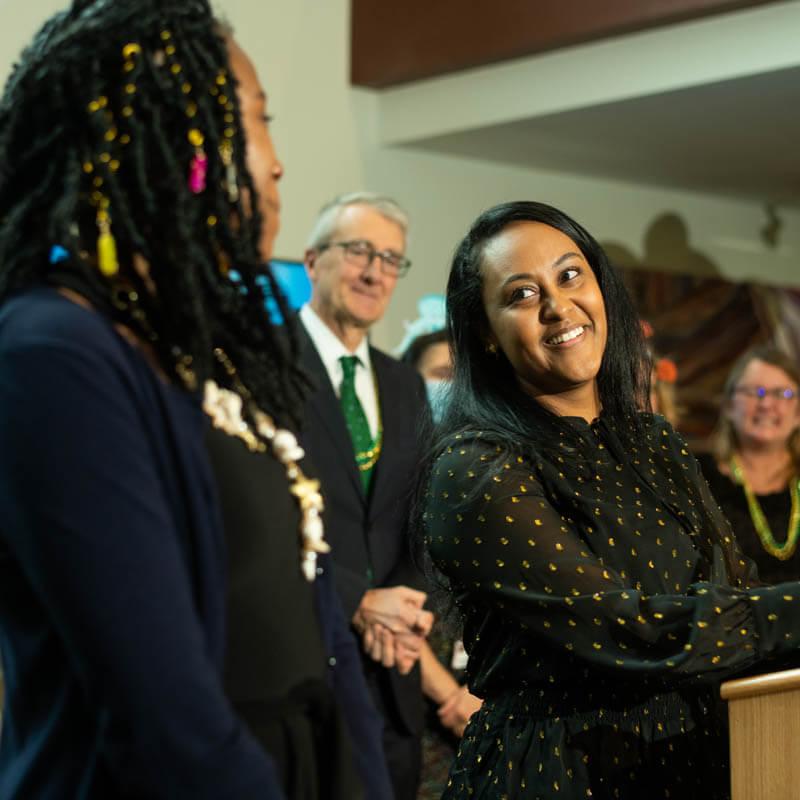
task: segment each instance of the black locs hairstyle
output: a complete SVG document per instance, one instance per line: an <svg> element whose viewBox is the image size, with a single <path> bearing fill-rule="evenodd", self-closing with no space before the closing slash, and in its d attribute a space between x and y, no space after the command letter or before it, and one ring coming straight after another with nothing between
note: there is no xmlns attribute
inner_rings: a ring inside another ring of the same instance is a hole
<svg viewBox="0 0 800 800"><path fill-rule="evenodd" d="M70 9L50 18L25 51L10 77L0 104L0 300L19 287L59 281L49 257L53 244L65 249L68 260L57 267L116 319L151 343L165 372L183 376L188 385L212 378L229 387L236 381L214 353L221 348L253 402L281 422L297 423L307 382L296 366L297 342L293 327L274 328L264 307L264 282L288 321L287 307L258 251L261 225L255 188L245 162L245 142L223 29L214 18L207 0L74 0ZM117 245L119 271L112 275L98 271L98 212L105 212ZM190 164L199 151L197 131L208 163L205 189L195 193L188 183ZM221 145L230 155L228 166L223 162ZM227 272L232 268L239 274L235 282Z"/></svg>
<svg viewBox="0 0 800 800"><path fill-rule="evenodd" d="M523 395L509 362L503 355L488 352L486 345L489 328L482 297L482 263L486 245L509 225L524 222L542 223L560 231L576 244L593 270L603 296L607 318L608 338L598 377L599 396L604 413L614 421L635 420L637 410L645 405L649 389L649 371L645 346L637 312L623 283L597 242L584 228L561 211L545 204L531 201L517 201L502 204L484 211L475 221L455 251L447 288L447 309L448 329L454 356L454 379L446 416L440 431L445 436L466 427L495 433L499 439L511 443L534 432L538 435L561 428L557 417Z"/></svg>

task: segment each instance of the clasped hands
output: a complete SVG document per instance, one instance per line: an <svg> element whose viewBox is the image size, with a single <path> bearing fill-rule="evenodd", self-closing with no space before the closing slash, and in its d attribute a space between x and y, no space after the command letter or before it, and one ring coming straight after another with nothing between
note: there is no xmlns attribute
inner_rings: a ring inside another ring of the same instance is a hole
<svg viewBox="0 0 800 800"><path fill-rule="evenodd" d="M433 624L433 614L423 608L427 594L404 586L370 589L364 595L352 621L355 628L361 634L365 652L374 660L386 667L396 667L401 674L408 674L420 656L421 647Z"/></svg>

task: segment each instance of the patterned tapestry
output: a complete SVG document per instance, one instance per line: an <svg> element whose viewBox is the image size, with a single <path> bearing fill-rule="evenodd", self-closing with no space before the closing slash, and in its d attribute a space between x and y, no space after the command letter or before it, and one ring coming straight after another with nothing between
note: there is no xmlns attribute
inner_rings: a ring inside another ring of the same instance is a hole
<svg viewBox="0 0 800 800"><path fill-rule="evenodd" d="M681 410L680 429L697 450L705 449L707 438L717 419L723 384L734 361L749 347L770 341L800 361L800 290L748 283L735 283L719 277L719 271L711 261L690 247L685 226L677 215L667 214L655 220L647 233L644 258L638 259L625 249L613 243L602 244L611 260L620 270L640 309L640 314L654 329L653 344L659 355L671 358L678 365L677 400ZM648 264L670 264L670 272L650 270Z"/></svg>

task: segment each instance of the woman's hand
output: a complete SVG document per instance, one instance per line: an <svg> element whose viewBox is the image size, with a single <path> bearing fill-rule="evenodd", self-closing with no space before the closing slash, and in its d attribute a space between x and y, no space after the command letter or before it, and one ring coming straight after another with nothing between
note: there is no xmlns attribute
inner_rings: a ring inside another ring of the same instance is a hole
<svg viewBox="0 0 800 800"><path fill-rule="evenodd" d="M442 724L460 738L470 718L482 706L482 700L470 694L466 686L461 686L449 696L447 700L439 707L437 714Z"/></svg>

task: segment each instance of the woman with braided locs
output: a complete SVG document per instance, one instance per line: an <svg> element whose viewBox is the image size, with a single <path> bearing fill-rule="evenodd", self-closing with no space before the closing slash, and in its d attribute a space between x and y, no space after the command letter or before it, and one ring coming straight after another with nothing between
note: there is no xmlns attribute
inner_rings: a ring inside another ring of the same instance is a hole
<svg viewBox="0 0 800 800"><path fill-rule="evenodd" d="M273 328L264 307L264 281L288 319L287 309L265 264L277 229L279 165L265 123L266 99L248 59L210 12L207 0L75 0L69 9L49 19L15 67L0 103L0 646L8 686L0 751L0 795L4 798L284 798L276 765L234 710L221 687L226 630L225 557L217 490L206 449L207 416L257 449L273 454L298 505L294 570L309 579L326 548L318 521L321 499L287 428L296 428L307 385L298 369L293 327Z"/></svg>
<svg viewBox="0 0 800 800"><path fill-rule="evenodd" d="M455 367L450 399L423 475L422 529L430 556L462 617L469 690L485 701L464 732L444 798L548 800L561 797L615 800L729 798L727 734L718 711L718 681L778 657L797 662L799 583L754 588L752 565L742 555L687 446L662 416L640 410L647 401L650 370L639 321L629 296L596 240L565 213L539 202L509 202L479 215L456 251L447 288L448 321Z"/></svg>

